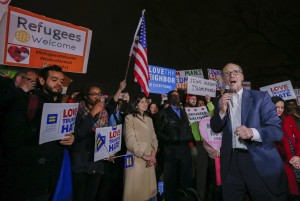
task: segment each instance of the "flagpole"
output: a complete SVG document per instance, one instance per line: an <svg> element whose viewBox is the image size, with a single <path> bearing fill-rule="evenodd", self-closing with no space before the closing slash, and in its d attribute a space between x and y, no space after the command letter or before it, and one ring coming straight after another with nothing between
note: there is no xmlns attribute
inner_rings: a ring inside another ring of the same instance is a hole
<svg viewBox="0 0 300 201"><path fill-rule="evenodd" d="M136 30L134 35L133 42L130 49L129 57L128 61L125 75L125 80L124 78L125 82L127 78L130 65L130 63L132 56L133 49L135 45L135 40L136 38L141 25L143 16L144 16L145 10L145 8L142 12L142 16L141 16Z"/></svg>

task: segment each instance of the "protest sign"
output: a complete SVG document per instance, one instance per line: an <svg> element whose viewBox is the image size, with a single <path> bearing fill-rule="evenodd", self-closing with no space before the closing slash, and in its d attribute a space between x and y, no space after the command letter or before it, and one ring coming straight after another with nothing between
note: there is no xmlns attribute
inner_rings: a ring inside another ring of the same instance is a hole
<svg viewBox="0 0 300 201"><path fill-rule="evenodd" d="M195 77L204 78L202 69L194 69L192 70L182 70L176 71L176 86L177 90L187 90L187 76L191 76Z"/></svg>
<svg viewBox="0 0 300 201"><path fill-rule="evenodd" d="M208 117L208 112L206 108L206 106L201 106L203 107L185 107L185 110L188 116L189 120L190 123L197 122L198 122L202 119L206 117Z"/></svg>
<svg viewBox="0 0 300 201"><path fill-rule="evenodd" d="M89 54L92 31L86 28L77 26L72 24L53 19L24 10L10 6L9 6L7 12L0 23L0 32L5 34L0 34L0 64L15 66L35 68L42 68L43 64L51 65L55 64L62 67L65 72L86 73Z"/></svg>
<svg viewBox="0 0 300 201"><path fill-rule="evenodd" d="M216 97L216 81L209 80L200 78L192 77L188 76L187 94L191 94L204 96L208 95L211 97Z"/></svg>
<svg viewBox="0 0 300 201"><path fill-rule="evenodd" d="M200 133L204 140L211 146L215 149L219 151L222 143L222 133L214 133L211 129L210 125L210 121L211 117L206 117L202 119L199 124Z"/></svg>
<svg viewBox="0 0 300 201"><path fill-rule="evenodd" d="M208 78L209 80L213 80L216 81L216 89L219 90L224 90L225 88L225 84L223 83L222 74L222 70L209 69L209 67L207 70L208 74Z"/></svg>
<svg viewBox="0 0 300 201"><path fill-rule="evenodd" d="M294 91L296 98L297 104L300 105L300 89L294 89Z"/></svg>
<svg viewBox="0 0 300 201"><path fill-rule="evenodd" d="M52 141L59 140L63 138L65 134L72 133L74 132L75 122L78 109L78 103L45 103L43 107L42 118L41 122L40 133L39 144L41 144Z"/></svg>
<svg viewBox="0 0 300 201"><path fill-rule="evenodd" d="M242 84L243 88L248 89L246 90L251 90L251 82L247 81L243 81Z"/></svg>
<svg viewBox="0 0 300 201"><path fill-rule="evenodd" d="M96 161L104 159L109 157L113 155L121 149L122 126L123 125L116 125L118 126L106 127L98 128L96 129L95 140L95 146L94 161Z"/></svg>
<svg viewBox="0 0 300 201"><path fill-rule="evenodd" d="M176 87L176 70L174 69L165 68L151 65L149 65L149 73L150 77L149 84L149 89L150 93L163 94L167 93L170 91L175 89Z"/></svg>
<svg viewBox="0 0 300 201"><path fill-rule="evenodd" d="M296 99L296 95L295 94L291 83L289 79L288 81L278 83L266 86L260 88L260 91L266 91L270 94L271 98L273 96L278 96L285 100Z"/></svg>
<svg viewBox="0 0 300 201"><path fill-rule="evenodd" d="M4 14L7 10L8 6L11 1L12 0L0 0L0 22Z"/></svg>

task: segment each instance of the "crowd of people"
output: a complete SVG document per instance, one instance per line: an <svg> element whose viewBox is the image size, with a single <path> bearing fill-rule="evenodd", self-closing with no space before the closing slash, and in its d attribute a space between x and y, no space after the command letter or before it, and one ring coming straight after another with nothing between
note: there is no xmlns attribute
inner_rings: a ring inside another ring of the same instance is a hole
<svg viewBox="0 0 300 201"><path fill-rule="evenodd" d="M244 77L243 69L238 64L228 63L223 69L223 80L229 87L228 91L221 91L215 99L208 96L202 97L173 90L167 94L167 100L162 104L148 101L144 94L137 95L133 98L125 91L126 85L125 81L120 82L119 88L110 99L105 99L102 86L96 83L86 84L82 90L77 90L66 98L62 95L64 76L62 69L56 65L45 67L38 74L32 70L21 70L12 78L0 77L0 187L0 200L12 201L17 200L44 201L53 200L66 152L70 155L73 192L69 200L82 201L107 200L116 201L155 201L159 200L174 201L182 199L179 192L193 191L197 200L225 201L300 200L300 133L299 129L300 113L296 100L285 101L279 97L270 97L267 92L243 89L242 84ZM65 134L61 140L49 142L39 145L39 138L43 104L48 103L63 103L79 103L74 132ZM107 159L94 162L95 134L96 128L119 125L123 124L122 146L120 151ZM216 150L202 137L198 121L191 123L184 107L201 107L205 105L211 118L210 125L213 132L222 134L222 145L220 150ZM117 156L132 154L134 162L132 167L124 168L122 157ZM220 158L221 184L216 181L215 158ZM163 181L163 189L159 190L157 185Z"/></svg>

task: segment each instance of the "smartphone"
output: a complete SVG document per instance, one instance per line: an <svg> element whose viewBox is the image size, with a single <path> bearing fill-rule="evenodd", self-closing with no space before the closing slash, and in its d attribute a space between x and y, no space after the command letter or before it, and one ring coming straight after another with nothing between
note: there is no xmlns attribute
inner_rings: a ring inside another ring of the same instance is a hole
<svg viewBox="0 0 300 201"><path fill-rule="evenodd" d="M101 96L101 102L105 103L105 96Z"/></svg>

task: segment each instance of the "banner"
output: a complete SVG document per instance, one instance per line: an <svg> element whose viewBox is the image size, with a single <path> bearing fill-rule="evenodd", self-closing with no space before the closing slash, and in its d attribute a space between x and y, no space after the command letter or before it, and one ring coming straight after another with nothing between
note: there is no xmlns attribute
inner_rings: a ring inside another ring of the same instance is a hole
<svg viewBox="0 0 300 201"><path fill-rule="evenodd" d="M200 133L204 140L211 146L215 149L219 151L220 153L220 149L222 142L222 133L214 133L211 129L210 125L210 121L211 117L208 117L204 118L200 121L199 126Z"/></svg>
<svg viewBox="0 0 300 201"><path fill-rule="evenodd" d="M75 124L76 117L78 109L78 103L45 103L43 107L42 117L41 124L40 133L39 144L41 144L52 141L59 140L63 138L65 134L73 133L74 132Z"/></svg>
<svg viewBox="0 0 300 201"><path fill-rule="evenodd" d="M189 120L190 123L197 122L198 122L202 119L209 116L206 106L201 106L203 107L185 107L185 110L188 116Z"/></svg>
<svg viewBox="0 0 300 201"><path fill-rule="evenodd" d="M217 85L216 83L216 89L219 90L224 90L225 88L225 84L223 83L222 74L222 70L208 69L207 68L208 75L208 79L211 80L216 81Z"/></svg>
<svg viewBox="0 0 300 201"><path fill-rule="evenodd" d="M192 77L188 76L187 91L188 94L191 94L204 96L208 95L211 97L216 97L216 81L209 80L200 78Z"/></svg>
<svg viewBox="0 0 300 201"><path fill-rule="evenodd" d="M266 86L260 88L260 91L266 91L270 94L271 98L273 96L278 96L282 98L284 100L296 99L296 95L295 94L291 83L289 79L288 81L278 83Z"/></svg>
<svg viewBox="0 0 300 201"><path fill-rule="evenodd" d="M0 32L5 34L0 35L0 64L15 66L35 68L42 68L43 64L51 65L55 64L62 67L64 72L86 73L90 47L92 31L86 28L73 25L68 23L53 19L24 10L10 6L9 5L7 14L5 14L0 24Z"/></svg>
<svg viewBox="0 0 300 201"><path fill-rule="evenodd" d="M184 70L176 71L176 84L177 90L187 90L187 76L191 76L195 77L204 78L202 69L194 69L192 70Z"/></svg>
<svg viewBox="0 0 300 201"><path fill-rule="evenodd" d="M96 161L104 159L109 157L113 155L121 149L122 126L123 125L116 125L118 126L106 127L98 128L96 129L95 140L95 144L94 161Z"/></svg>
<svg viewBox="0 0 300 201"><path fill-rule="evenodd" d="M176 70L172 69L149 65L149 73L150 77L149 84L150 93L163 94L165 94L172 90L174 90L176 87Z"/></svg>

